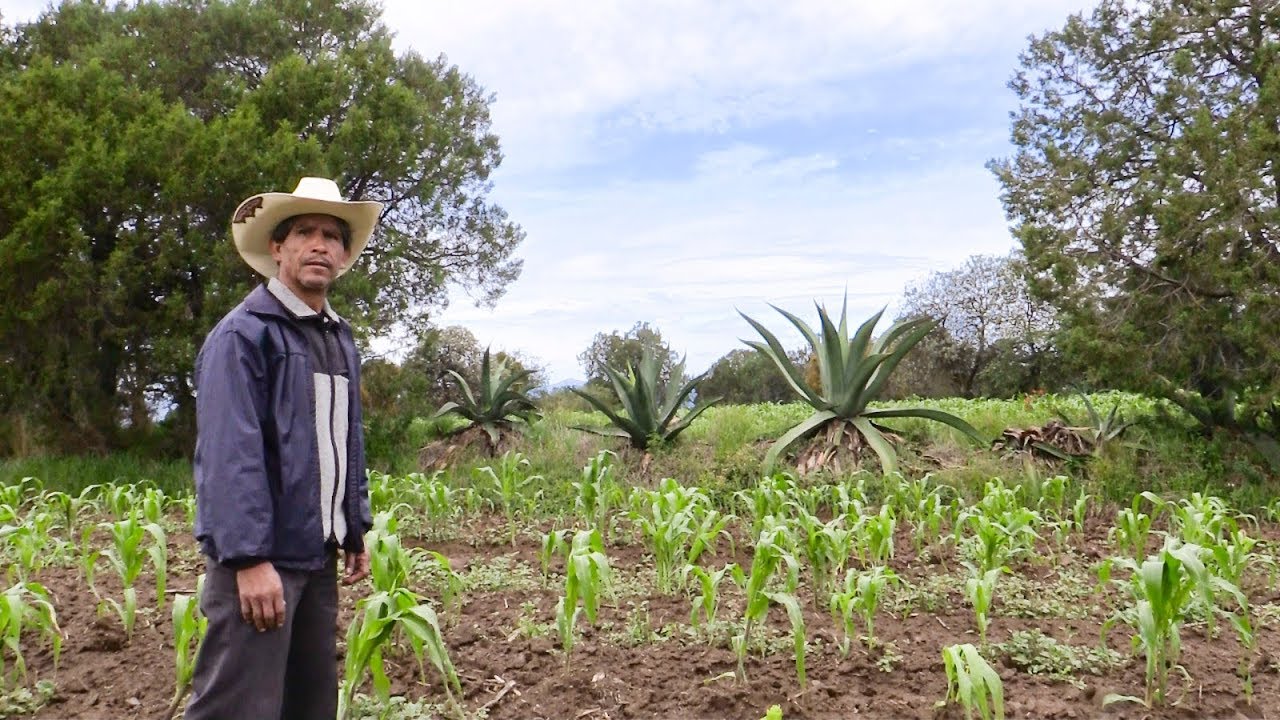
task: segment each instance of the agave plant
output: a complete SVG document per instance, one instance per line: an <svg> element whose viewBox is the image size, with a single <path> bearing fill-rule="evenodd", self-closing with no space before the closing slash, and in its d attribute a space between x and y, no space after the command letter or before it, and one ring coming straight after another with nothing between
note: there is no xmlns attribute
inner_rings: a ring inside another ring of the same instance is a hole
<svg viewBox="0 0 1280 720"><path fill-rule="evenodd" d="M976 430L961 418L939 410L923 408L868 409L868 404L878 397L891 374L908 352L936 326L935 320L914 319L897 322L879 338L873 338L874 328L884 311L880 311L859 326L853 336L849 334L846 300L837 323L833 323L825 308L819 305L820 332L816 332L798 316L773 306L801 332L810 346L818 368L820 388L809 387L802 371L789 357L776 336L760 323L741 313L765 341L744 341L774 362L794 391L815 410L813 414L787 432L772 446L766 457L766 465L771 469L785 450L802 437L823 431L827 433L827 451L841 444L858 453L867 445L876 453L886 475L897 470L897 453L890 439L894 436L878 421L893 418L923 418L944 423L981 442Z"/></svg>
<svg viewBox="0 0 1280 720"><path fill-rule="evenodd" d="M516 428L520 424L528 424L538 413L536 405L525 393L517 389L517 385L532 374L531 369L508 372L507 363L500 357L491 361L490 352L486 347L482 357L478 392L474 392L466 379L452 369L446 371L460 390L462 398L460 402L449 401L436 412L436 418L453 412L470 422L460 430L476 427L483 429L489 437L491 450L498 447L502 431Z"/></svg>
<svg viewBox="0 0 1280 720"><path fill-rule="evenodd" d="M1101 456L1112 441L1118 441L1127 429L1136 423L1131 420L1127 420L1119 413L1120 405L1118 399L1106 416L1099 413L1085 392L1076 391L1083 401L1087 414L1087 424L1074 429L1082 432L1092 445L1092 453L1096 456ZM1076 425L1071 418L1060 409L1056 413L1068 425Z"/></svg>
<svg viewBox="0 0 1280 720"><path fill-rule="evenodd" d="M628 438L633 447L646 451L654 446L671 442L703 412L717 402L719 398L698 399L694 407L678 419L678 413L704 376L698 376L685 381L683 360L673 368L666 384L659 381L660 362L654 353L646 350L638 364L629 364L626 373L606 366L605 370L623 412L619 413L599 399L578 389L572 390L609 418L612 426L605 428L575 426L581 430L605 436Z"/></svg>

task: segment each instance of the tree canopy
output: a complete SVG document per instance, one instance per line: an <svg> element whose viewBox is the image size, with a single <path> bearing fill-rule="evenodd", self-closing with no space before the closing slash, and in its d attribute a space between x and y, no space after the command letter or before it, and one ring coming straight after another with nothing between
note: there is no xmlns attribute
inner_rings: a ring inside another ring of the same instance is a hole
<svg viewBox="0 0 1280 720"><path fill-rule="evenodd" d="M939 321L942 332L934 331L903 363L933 363L939 371L950 367L956 391L962 396L995 395L1009 390L1024 391L1040 387L1045 380L1042 376L1052 350L1052 336L1058 329L1055 314L1050 304L1032 296L1021 269L1021 258L1015 255L1002 257L979 255L968 258L963 266L954 270L932 273L922 282L905 289L901 318L926 317ZM1023 368L1013 380L989 377L991 369L999 368L1005 372L1014 367Z"/></svg>
<svg viewBox="0 0 1280 720"><path fill-rule="evenodd" d="M795 393L770 359L753 349L741 348L729 352L717 360L710 368L698 388L699 396L722 398L723 402L733 404L746 404L763 402L780 403L792 402L795 398ZM808 351L798 350L789 354L790 358L799 365L808 362Z"/></svg>
<svg viewBox="0 0 1280 720"><path fill-rule="evenodd" d="M993 163L1004 201L1039 291L1064 313L1066 347L1109 383L1174 400L1207 427L1247 437L1280 469L1280 162L1280 4L1225 0L1154 0L1144 3L1104 0L1090 16L1073 16L1062 29L1033 39L1011 84L1021 102L1011 124L1015 155Z"/></svg>
<svg viewBox="0 0 1280 720"><path fill-rule="evenodd" d="M611 383L606 372L606 367L625 373L628 368L640 365L646 351L650 351L659 362L659 379L664 384L670 377L672 370L679 361L679 357L669 346L657 328L652 327L646 322L638 322L627 332L597 333L588 348L577 357L587 376L587 385L596 388L611 388Z"/></svg>
<svg viewBox="0 0 1280 720"><path fill-rule="evenodd" d="M0 266L0 293L13 300L0 309L0 411L44 430L44 444L55 449L105 449L124 443L122 429L145 429L158 411L169 410L188 431L193 405L189 374L202 336L259 280L233 251L229 217L240 200L260 191L290 191L303 174L335 177L347 198L384 201L380 227L355 270L334 286L333 305L367 336L401 323L411 330L426 328L426 317L445 303L448 283L462 284L483 302L493 302L521 269L513 254L524 232L488 199L490 173L502 161L497 138L490 130L490 95L443 57L433 60L394 50L376 4L359 0L183 0L116 5L72 0L30 22L0 30Z"/></svg>

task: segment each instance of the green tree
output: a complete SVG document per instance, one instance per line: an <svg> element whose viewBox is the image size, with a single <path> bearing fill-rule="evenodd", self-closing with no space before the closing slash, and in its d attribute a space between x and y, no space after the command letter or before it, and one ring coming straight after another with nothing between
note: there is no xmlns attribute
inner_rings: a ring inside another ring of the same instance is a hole
<svg viewBox="0 0 1280 720"><path fill-rule="evenodd" d="M1011 83L1021 102L1012 124L1013 157L991 163L1003 187L1003 199L1040 293L1061 310L1066 328L1063 349L1087 363L1102 382L1174 400L1207 428L1247 438L1280 470L1280 171L1280 4L1221 0L1154 0L1144 3L1104 0L1090 16L1072 16L1062 29L1033 38Z"/></svg>
<svg viewBox="0 0 1280 720"><path fill-rule="evenodd" d="M745 404L766 402L775 403L792 402L795 398L792 388L770 359L757 351L743 348L731 351L716 361L708 370L698 388L698 396L719 397L724 403ZM807 352L798 350L788 354L792 361L801 364L807 362Z"/></svg>
<svg viewBox="0 0 1280 720"><path fill-rule="evenodd" d="M289 190L302 174L336 176L347 198L384 201L382 226L354 272L337 285L333 304L367 334L382 333L395 322L417 331L445 303L448 283L465 285L483 302L493 302L521 269L512 255L524 232L487 198L490 174L502 158L488 118L491 96L446 60L395 52L376 4L359 0L298 0L266 1L188 0L113 5L71 0L28 24L0 28L0 255L0 293L17 300L0 307L0 416L10 419L9 433L31 421L51 449L109 448L127 442L129 430L147 432L153 417L170 410L177 438L189 438L194 405L189 381L196 348L207 330L258 281L232 250L227 226L239 200L262 190Z"/></svg>
<svg viewBox="0 0 1280 720"><path fill-rule="evenodd" d="M647 350L659 361L659 382L665 385L680 357L674 352L663 338L659 330L650 326L647 322L638 322L625 333L597 333L589 347L577 357L587 376L586 388L612 394L612 385L608 375L608 368L624 369L641 365Z"/></svg>

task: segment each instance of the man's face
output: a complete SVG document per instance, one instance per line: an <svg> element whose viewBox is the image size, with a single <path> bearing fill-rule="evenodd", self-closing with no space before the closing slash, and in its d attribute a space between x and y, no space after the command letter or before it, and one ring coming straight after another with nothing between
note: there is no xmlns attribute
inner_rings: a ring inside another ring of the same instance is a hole
<svg viewBox="0 0 1280 720"><path fill-rule="evenodd" d="M334 279L338 270L346 265L349 251L344 247L338 221L331 216L319 214L298 216L294 221L288 234L282 243L271 243L271 252L279 267L278 277L285 285L302 294L323 296Z"/></svg>

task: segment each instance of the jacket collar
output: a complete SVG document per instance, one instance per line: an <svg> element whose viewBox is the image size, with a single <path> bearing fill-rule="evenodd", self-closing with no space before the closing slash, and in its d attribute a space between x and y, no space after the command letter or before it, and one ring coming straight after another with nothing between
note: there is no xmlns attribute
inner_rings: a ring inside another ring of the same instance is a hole
<svg viewBox="0 0 1280 720"><path fill-rule="evenodd" d="M290 288L277 278L272 276L267 283L267 290L280 301L288 311L298 318L314 317L320 314L309 306L292 292ZM324 300L323 313L335 322L342 320L333 310L328 300Z"/></svg>
<svg viewBox="0 0 1280 720"><path fill-rule="evenodd" d="M276 283L289 300L287 300L268 283L259 284L244 300L245 309L257 315L268 315L293 320L305 317L314 317L318 314L299 299L280 282L273 278L270 283ZM326 299L324 311L333 321L342 322L342 318L335 313Z"/></svg>

